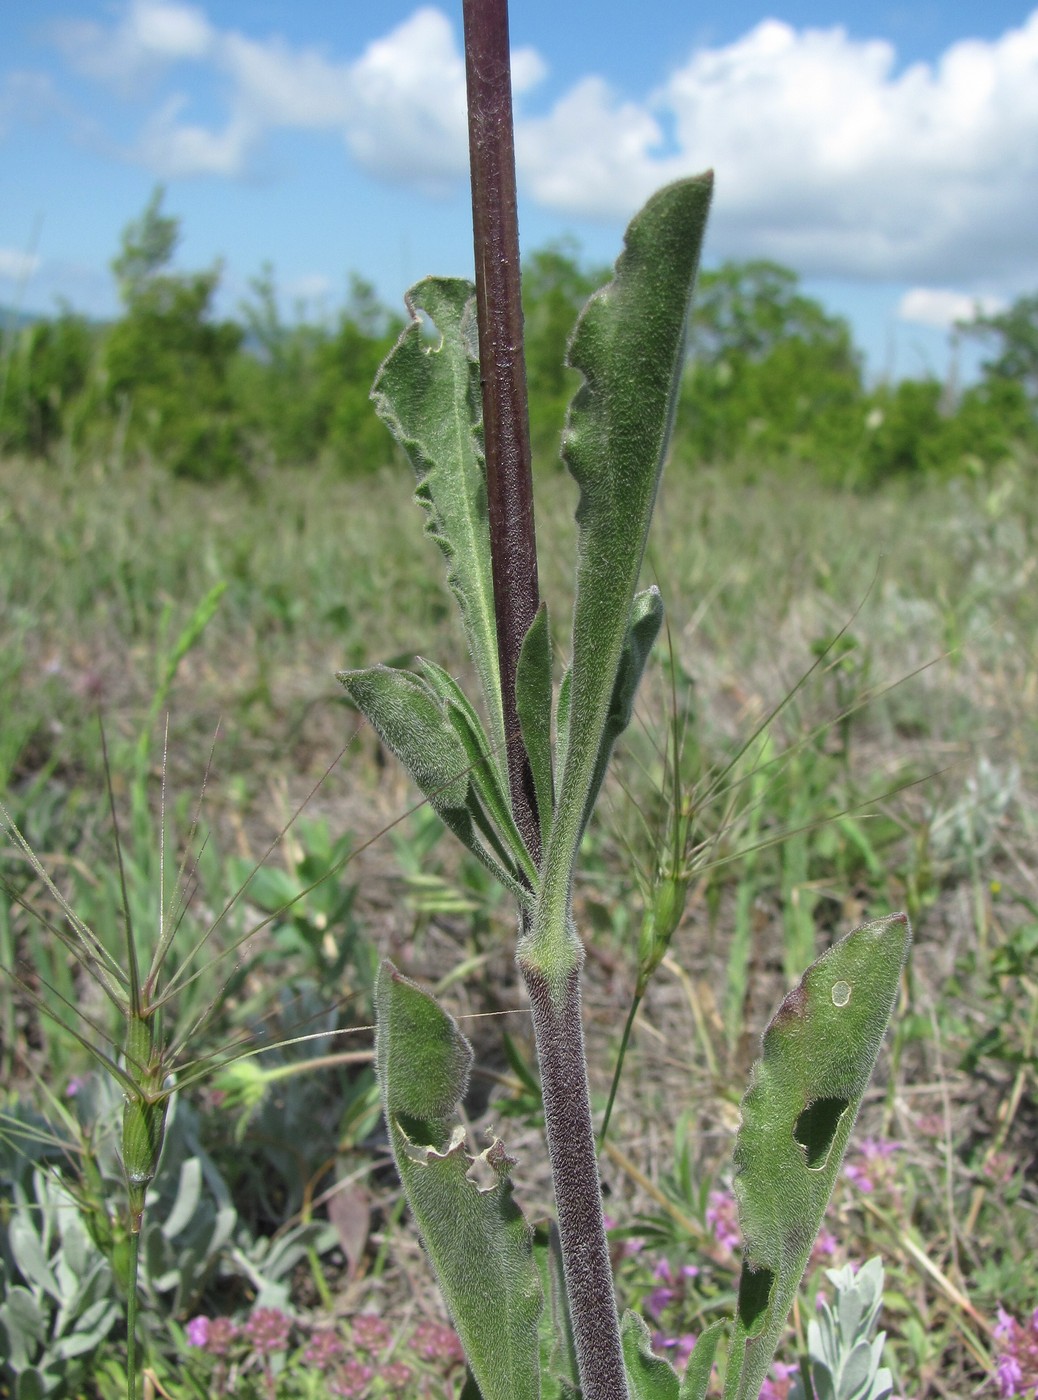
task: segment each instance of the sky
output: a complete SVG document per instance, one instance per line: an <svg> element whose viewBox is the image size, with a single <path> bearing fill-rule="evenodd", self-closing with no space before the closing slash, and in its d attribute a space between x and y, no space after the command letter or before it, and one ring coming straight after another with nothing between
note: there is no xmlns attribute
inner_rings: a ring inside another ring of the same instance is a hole
<svg viewBox="0 0 1038 1400"><path fill-rule="evenodd" d="M655 187L712 166L717 186L703 260L771 258L797 271L807 292L850 320L872 379L954 371L949 326L977 306L989 312L1038 287L1038 10L1004 0L862 0L853 8L823 0L595 0L512 0L510 17L521 240L526 251L571 237L585 262L604 265L617 256L626 222ZM461 4L346 0L4 0L0 7L0 303L51 313L61 298L89 316L112 316L119 308L110 266L123 230L161 183L167 212L181 220L177 267L193 270L223 262L219 310L235 315L264 264L272 264L283 307L329 317L344 302L351 272L372 282L386 304L400 306L405 288L429 273L472 275Z"/></svg>

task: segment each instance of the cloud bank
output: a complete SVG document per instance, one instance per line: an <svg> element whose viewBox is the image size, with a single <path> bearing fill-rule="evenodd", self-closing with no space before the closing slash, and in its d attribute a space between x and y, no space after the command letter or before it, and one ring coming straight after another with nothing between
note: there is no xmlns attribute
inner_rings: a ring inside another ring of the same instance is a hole
<svg viewBox="0 0 1038 1400"><path fill-rule="evenodd" d="M716 255L769 257L819 276L915 283L932 299L944 285L983 290L1038 281L1038 10L994 41L964 40L948 48L935 63L898 68L895 48L883 39L853 39L844 28L798 30L776 19L766 19L732 44L690 52L657 89L638 98L619 94L594 74L583 78L542 111L535 101L545 62L531 49L514 54L517 159L522 197L570 219L621 222L658 184L711 165L718 174L710 241ZM354 161L375 178L405 183L430 196L450 195L463 186L467 165L463 62L458 31L440 10L425 6L352 58L214 26L202 9L175 0L129 0L113 25L65 24L53 32L70 66L136 100L162 86L127 155L160 177L246 177L262 165L269 137L281 130L332 133L344 142ZM223 108L219 121L200 120L215 105Z"/></svg>

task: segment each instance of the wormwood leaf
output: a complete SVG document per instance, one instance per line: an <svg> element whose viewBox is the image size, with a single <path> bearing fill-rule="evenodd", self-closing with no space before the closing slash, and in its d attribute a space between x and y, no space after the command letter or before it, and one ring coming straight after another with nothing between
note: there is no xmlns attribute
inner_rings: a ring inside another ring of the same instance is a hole
<svg viewBox="0 0 1038 1400"><path fill-rule="evenodd" d="M375 408L408 456L418 480L415 498L428 514L426 531L436 542L446 559L448 583L458 601L467 640L480 680L493 742L491 746L504 772L505 737L501 703L482 437L482 414L473 284L461 279L430 277L412 287L406 297L412 320L379 370L371 393ZM441 336L435 345L422 335L420 310L426 311Z"/></svg>
<svg viewBox="0 0 1038 1400"><path fill-rule="evenodd" d="M598 766L622 654L632 620L632 605L668 438L680 372L686 322L712 188L711 176L676 183L656 193L630 224L612 281L589 301L577 325L567 359L585 378L571 405L563 445L563 456L580 489L578 555L565 755L552 834L544 863L542 893L528 954L553 964L553 976L564 976L566 959L556 947L559 930L565 928L573 866Z"/></svg>
<svg viewBox="0 0 1038 1400"><path fill-rule="evenodd" d="M377 1016L376 1059L385 1115L398 1172L484 1400L536 1400L540 1393L538 1321L542 1306L542 1290L532 1251L532 1232L513 1199L510 1172L513 1164L498 1139L474 1162L465 1151L463 1127L455 1121L455 1109L467 1086L472 1050L454 1021L434 1000L385 961L380 967L375 993ZM494 1183L485 1189L468 1175L477 1165Z"/></svg>
<svg viewBox="0 0 1038 1400"><path fill-rule="evenodd" d="M724 1400L756 1400L804 1271L890 1017L911 939L908 917L898 914L857 928L814 963L784 1001L764 1034L762 1058L755 1064L742 1106L742 1123L735 1147L735 1187L744 1242L743 1268Z"/></svg>

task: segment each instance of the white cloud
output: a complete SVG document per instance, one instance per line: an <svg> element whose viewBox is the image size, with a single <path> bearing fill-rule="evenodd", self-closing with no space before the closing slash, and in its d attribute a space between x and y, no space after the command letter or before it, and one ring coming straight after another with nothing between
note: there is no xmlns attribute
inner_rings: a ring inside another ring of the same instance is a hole
<svg viewBox="0 0 1038 1400"><path fill-rule="evenodd" d="M33 275L40 266L40 260L38 256L24 251L4 247L0 247L0 278L17 282L23 282Z"/></svg>
<svg viewBox="0 0 1038 1400"><path fill-rule="evenodd" d="M166 96L146 121L130 155L161 178L201 175L236 177L249 174L266 136L279 128L339 134L358 163L380 178L408 182L437 195L464 181L467 173L467 133L464 62L452 25L439 9L423 7L351 60L336 61L317 48L292 46L278 37L257 40L235 30L216 30L200 9L171 0L131 0L112 29L92 22L64 23L53 32L72 67L129 95L160 74L186 67L203 65L224 83L225 120L212 125L193 120L191 100L183 89ZM543 63L532 50L516 54L516 90L531 87L544 73Z"/></svg>
<svg viewBox="0 0 1038 1400"><path fill-rule="evenodd" d="M1038 269L1034 230L1038 222L1038 14L1036 10L1024 25L991 42L968 40L950 47L935 65L916 64L898 73L894 48L882 40L854 40L842 29L800 31L768 19L731 45L694 52L657 91L640 103L622 102L601 84L585 83L561 99L546 117L520 125L518 155L529 188L541 202L576 216L626 218L649 189L681 174L713 166L718 177L710 242L729 256L769 256L817 274L894 280L941 277L957 281Z"/></svg>
<svg viewBox="0 0 1038 1400"><path fill-rule="evenodd" d="M1000 298L992 296L974 296L948 289L938 289L918 287L910 290L901 297L897 310L898 318L906 322L935 327L939 329L949 329L958 322L972 320L977 314L992 315L1003 309L1006 303Z"/></svg>
<svg viewBox="0 0 1038 1400"><path fill-rule="evenodd" d="M132 90L143 79L153 77L170 63L186 60L201 60L211 53L218 36L200 8L174 0L131 0L113 28L91 21L59 21L50 27L53 38L75 70L125 91Z"/></svg>
<svg viewBox="0 0 1038 1400"><path fill-rule="evenodd" d="M168 99L146 125L136 145L135 153L138 160L162 178L171 178L204 175L231 177L242 174L257 135L255 126L239 114L231 119L223 129L215 132L200 125L180 121L179 116L188 104L188 99L180 95Z"/></svg>
<svg viewBox="0 0 1038 1400"><path fill-rule="evenodd" d="M1038 11L993 41L963 40L933 62L898 68L896 50L886 40L852 38L844 28L798 30L774 18L763 21L731 44L692 51L654 93L620 95L594 74L578 80L544 112L528 97L517 105L516 136L521 196L568 217L622 222L658 184L712 165L718 175L709 246L723 257L770 257L816 275L964 288L1024 285L1038 275ZM66 24L59 34L71 64L111 84L163 75L170 80L130 154L160 177L200 174L238 178L254 170L270 134L279 130L325 132L342 140L357 163L377 178L406 183L433 195L462 187L467 163L464 67L457 28L440 9L426 5L353 57L336 58L319 49L215 27L201 8L176 0L127 0L114 25ZM528 95L547 71L541 57L529 48L512 56L516 91Z"/></svg>
<svg viewBox="0 0 1038 1400"><path fill-rule="evenodd" d="M464 63L450 21L437 9L423 8L381 40L372 43L351 70L351 104L345 139L358 162L375 174L412 182L436 194L465 179L467 168L467 128Z"/></svg>

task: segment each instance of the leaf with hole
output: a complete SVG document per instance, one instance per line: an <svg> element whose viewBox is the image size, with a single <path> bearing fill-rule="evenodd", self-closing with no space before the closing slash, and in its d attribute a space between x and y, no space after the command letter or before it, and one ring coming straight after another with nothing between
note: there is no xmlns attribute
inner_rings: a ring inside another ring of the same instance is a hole
<svg viewBox="0 0 1038 1400"><path fill-rule="evenodd" d="M784 1001L764 1034L761 1059L755 1064L742 1106L742 1123L735 1147L735 1187L743 1236L743 1263L724 1400L756 1400L784 1326L843 1160L856 1116L872 1073L894 1005L912 934L906 914L898 914L859 926L816 961Z"/></svg>

